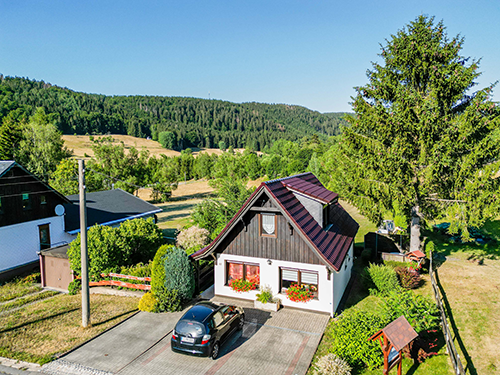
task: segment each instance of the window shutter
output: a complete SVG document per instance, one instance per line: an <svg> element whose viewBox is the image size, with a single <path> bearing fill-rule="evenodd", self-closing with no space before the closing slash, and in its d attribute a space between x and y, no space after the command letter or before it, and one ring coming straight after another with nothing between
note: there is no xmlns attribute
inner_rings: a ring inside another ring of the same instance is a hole
<svg viewBox="0 0 500 375"><path fill-rule="evenodd" d="M317 273L305 272L301 272L301 282L305 284L312 284L317 285L318 283L318 275Z"/></svg>
<svg viewBox="0 0 500 375"><path fill-rule="evenodd" d="M289 270L283 269L282 272L282 280L292 281L293 282L297 282L298 280L298 271L293 270Z"/></svg>

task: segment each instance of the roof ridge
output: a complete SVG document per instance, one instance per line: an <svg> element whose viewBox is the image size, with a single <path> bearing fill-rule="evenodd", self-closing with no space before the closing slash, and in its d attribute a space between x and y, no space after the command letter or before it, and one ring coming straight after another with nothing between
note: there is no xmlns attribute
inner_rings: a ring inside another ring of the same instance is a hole
<svg viewBox="0 0 500 375"><path fill-rule="evenodd" d="M313 173L311 172L305 172L303 173L294 175L272 180L261 182L264 184L270 184L276 182L280 182L289 179L306 175L311 174Z"/></svg>

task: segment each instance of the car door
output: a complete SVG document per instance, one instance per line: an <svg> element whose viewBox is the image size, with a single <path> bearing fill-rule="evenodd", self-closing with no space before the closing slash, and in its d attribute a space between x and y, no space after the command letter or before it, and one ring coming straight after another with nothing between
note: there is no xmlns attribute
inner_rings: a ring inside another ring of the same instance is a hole
<svg viewBox="0 0 500 375"><path fill-rule="evenodd" d="M237 328L238 320L233 307L231 306L224 306L220 311L222 314L224 319L225 329L224 336L223 340L227 339L228 336Z"/></svg>

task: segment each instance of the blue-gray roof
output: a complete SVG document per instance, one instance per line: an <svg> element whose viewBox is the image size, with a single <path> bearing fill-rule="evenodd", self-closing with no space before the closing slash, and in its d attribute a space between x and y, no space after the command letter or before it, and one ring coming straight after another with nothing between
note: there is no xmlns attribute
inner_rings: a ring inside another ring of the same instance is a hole
<svg viewBox="0 0 500 375"><path fill-rule="evenodd" d="M10 169L11 166L15 164L15 161L0 161L0 177L6 172Z"/></svg>
<svg viewBox="0 0 500 375"><path fill-rule="evenodd" d="M161 209L131 194L120 189L88 193L86 194L87 210L87 226L90 227L97 224L109 225L131 219L154 214L162 211ZM72 204L65 204L66 213L65 218L65 228L66 232L72 232L76 233L80 230L79 211L79 194L67 196Z"/></svg>

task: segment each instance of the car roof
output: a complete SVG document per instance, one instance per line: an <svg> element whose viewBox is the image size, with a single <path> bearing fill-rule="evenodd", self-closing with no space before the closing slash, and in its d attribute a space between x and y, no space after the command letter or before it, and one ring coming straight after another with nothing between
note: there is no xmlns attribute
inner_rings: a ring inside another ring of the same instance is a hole
<svg viewBox="0 0 500 375"><path fill-rule="evenodd" d="M192 307L182 316L181 320L189 320L193 321L202 322L215 311L221 308L221 306L210 302L200 302Z"/></svg>

